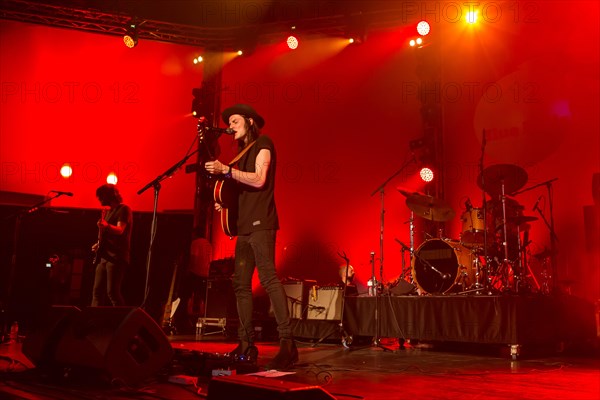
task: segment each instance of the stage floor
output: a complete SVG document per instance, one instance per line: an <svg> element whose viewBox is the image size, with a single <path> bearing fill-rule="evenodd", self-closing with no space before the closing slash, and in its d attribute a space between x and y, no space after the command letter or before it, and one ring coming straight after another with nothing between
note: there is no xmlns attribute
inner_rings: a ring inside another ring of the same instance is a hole
<svg viewBox="0 0 600 400"><path fill-rule="evenodd" d="M399 348L397 339L381 339L382 349L367 341L362 348L358 342L349 348L343 347L335 336L315 346L314 341L298 342L300 360L290 374L275 380L310 386L317 386L337 399L468 399L573 399L600 399L600 366L598 347L585 346L557 349L551 353L524 355L517 360L511 360L507 346L489 344L483 345L429 342L407 343L403 349ZM143 386L118 388L103 384L70 378L52 378L42 375L20 352L20 344L0 344L0 398L33 399L175 399L180 400L206 398L210 378L199 373L198 387L165 382L169 373L184 372L186 368L198 369L201 365L184 365L178 355L191 353L216 357L232 349L236 343L223 337L211 335L198 340L191 336L169 336L170 342L179 361L178 371L171 365L157 376L149 377ZM258 364L260 370L275 354L278 345L273 342L262 342L258 344L260 354ZM314 395L306 395L305 400L315 399Z"/></svg>

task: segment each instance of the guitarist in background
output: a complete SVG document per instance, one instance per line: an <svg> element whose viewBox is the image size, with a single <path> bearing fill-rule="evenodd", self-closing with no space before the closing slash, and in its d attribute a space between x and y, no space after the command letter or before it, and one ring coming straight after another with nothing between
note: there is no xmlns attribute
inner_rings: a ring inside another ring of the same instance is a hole
<svg viewBox="0 0 600 400"><path fill-rule="evenodd" d="M98 221L99 239L92 247L92 251L96 252L96 258L97 262L93 290L92 306L100 306L105 295L107 296L112 306L123 306L124 302L121 292L121 286L125 270L130 260L130 242L132 226L132 212L129 206L123 204L122 197L114 184L105 184L96 189L96 196L102 206L108 208L106 215Z"/></svg>
<svg viewBox="0 0 600 400"><path fill-rule="evenodd" d="M240 341L237 347L229 354L233 356L244 356L255 361L259 351L254 344L255 332L252 323L253 306L252 295L252 280L254 269L257 269L260 282L269 296L277 323L280 340L280 348L278 353L266 368L280 370L290 368L298 359L298 352L292 336L286 293L276 273L275 260L276 233L279 228L279 224L274 193L275 186L276 156L274 144L269 137L260 133L265 121L251 106L239 103L222 111L222 119L234 132L235 138L238 142L240 154L245 151L233 168L217 160L205 163L205 168L210 174L222 174L226 182L237 183L239 196L238 201L237 240L235 250L235 262L233 282L240 324L238 333ZM215 203L215 209L222 212L221 204Z"/></svg>

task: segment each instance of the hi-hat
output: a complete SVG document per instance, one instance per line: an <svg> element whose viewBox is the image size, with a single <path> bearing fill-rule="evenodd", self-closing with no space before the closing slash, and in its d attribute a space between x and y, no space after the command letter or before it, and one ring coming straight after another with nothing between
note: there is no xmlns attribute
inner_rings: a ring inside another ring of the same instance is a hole
<svg viewBox="0 0 600 400"><path fill-rule="evenodd" d="M523 187L527 183L528 175L525 170L518 166L510 164L498 164L487 167L477 178L477 185L490 195L502 195L502 186L504 186L504 194L510 194L515 192Z"/></svg>
<svg viewBox="0 0 600 400"><path fill-rule="evenodd" d="M406 203L408 208L412 210L415 214L428 220L441 222L450 220L455 217L455 212L449 204L443 200L429 195L411 194L407 196Z"/></svg>

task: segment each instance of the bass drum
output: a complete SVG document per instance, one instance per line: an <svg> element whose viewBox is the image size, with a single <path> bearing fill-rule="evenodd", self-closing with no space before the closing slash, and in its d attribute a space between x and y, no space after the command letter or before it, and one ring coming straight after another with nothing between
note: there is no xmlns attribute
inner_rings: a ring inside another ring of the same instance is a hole
<svg viewBox="0 0 600 400"><path fill-rule="evenodd" d="M430 239L421 244L415 252L412 262L412 268L413 278L422 292L433 294L437 294L463 290L469 287L475 278L473 264L476 256L467 248L458 242L439 239Z"/></svg>

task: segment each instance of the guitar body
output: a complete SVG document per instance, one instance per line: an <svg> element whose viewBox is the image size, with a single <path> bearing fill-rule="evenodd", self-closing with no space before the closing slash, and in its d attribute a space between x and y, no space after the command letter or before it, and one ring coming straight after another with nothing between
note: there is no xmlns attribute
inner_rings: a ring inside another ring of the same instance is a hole
<svg viewBox="0 0 600 400"><path fill-rule="evenodd" d="M180 299L179 298L173 301L173 296L177 275L178 267L178 263L175 263L172 278L169 294L165 307L163 315L162 324L162 328L169 334L176 334L177 330L173 322L173 317L172 317L175 313L179 304Z"/></svg>
<svg viewBox="0 0 600 400"><path fill-rule="evenodd" d="M218 179L215 184L214 189L214 200L222 206L221 215L221 226L224 233L230 237L237 236L238 204L238 191L236 182L232 180L222 179Z"/></svg>

